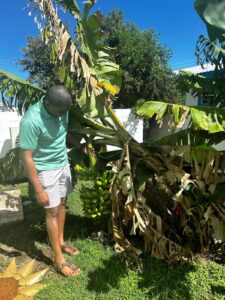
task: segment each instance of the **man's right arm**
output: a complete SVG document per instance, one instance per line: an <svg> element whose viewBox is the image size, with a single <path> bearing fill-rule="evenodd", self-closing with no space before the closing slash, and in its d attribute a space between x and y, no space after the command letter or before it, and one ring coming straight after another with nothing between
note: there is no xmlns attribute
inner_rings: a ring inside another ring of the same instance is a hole
<svg viewBox="0 0 225 300"><path fill-rule="evenodd" d="M26 176L33 186L35 191L35 195L38 202L41 206L45 206L49 205L49 200L48 195L44 190L42 186L38 177L38 173L33 160L33 150L27 150L21 149L21 156L25 172Z"/></svg>

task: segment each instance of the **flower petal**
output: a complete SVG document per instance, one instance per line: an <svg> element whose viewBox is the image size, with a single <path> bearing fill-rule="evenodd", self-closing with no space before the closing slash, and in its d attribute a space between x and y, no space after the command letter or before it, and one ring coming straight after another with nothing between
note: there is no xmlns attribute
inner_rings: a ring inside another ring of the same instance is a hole
<svg viewBox="0 0 225 300"><path fill-rule="evenodd" d="M16 263L16 262L15 258L13 258L10 263L6 270L4 272L2 276L3 278L8 277L13 273L16 273L17 268Z"/></svg>
<svg viewBox="0 0 225 300"><path fill-rule="evenodd" d="M24 295L20 294L22 295L18 295L14 298L12 299L15 300L32 300L32 297L31 297Z"/></svg>
<svg viewBox="0 0 225 300"><path fill-rule="evenodd" d="M46 286L42 284L32 284L34 285L27 286L23 286L19 287L18 292L25 295L33 297L36 294L42 289Z"/></svg>
<svg viewBox="0 0 225 300"><path fill-rule="evenodd" d="M102 88L106 85L105 84L104 82L97 82L97 86Z"/></svg>
<svg viewBox="0 0 225 300"><path fill-rule="evenodd" d="M108 83L105 83L105 87L114 97L116 93L117 95L118 92L116 88L117 87L115 87L112 85Z"/></svg>
<svg viewBox="0 0 225 300"><path fill-rule="evenodd" d="M25 277L32 273L32 272L34 265L35 261L34 259L31 261L23 267L17 271L17 273L23 276L24 277Z"/></svg>
<svg viewBox="0 0 225 300"><path fill-rule="evenodd" d="M20 274L14 273L12 273L11 276L17 280L21 280L19 279L23 278Z"/></svg>
<svg viewBox="0 0 225 300"><path fill-rule="evenodd" d="M25 278L24 278L26 286L27 285L31 285L40 281L42 277L47 272L48 268L45 269L40 271L29 275ZM19 285L24 285L24 281L23 280L19 280Z"/></svg>

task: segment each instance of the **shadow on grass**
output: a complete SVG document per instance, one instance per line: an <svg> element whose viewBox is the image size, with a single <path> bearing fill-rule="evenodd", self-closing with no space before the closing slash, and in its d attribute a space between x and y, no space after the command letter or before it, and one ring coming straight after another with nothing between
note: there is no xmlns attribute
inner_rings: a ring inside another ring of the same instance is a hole
<svg viewBox="0 0 225 300"><path fill-rule="evenodd" d="M168 264L167 262L155 259L154 257L143 257L143 273L136 275L138 276L137 283L137 289L144 291L142 296L146 299L152 299L152 297L157 297L153 299L184 299L191 300L191 296L189 292L186 275L189 272L195 271L195 267L189 263L182 264L180 263ZM136 276L131 274L128 277L128 272L126 266L121 260L119 256L115 254L108 260L103 261L103 266L102 266L88 274L89 280L87 288L91 291L98 293L108 293L112 288L116 289L120 289L121 279L127 277L127 289L129 289L129 282L135 281ZM132 279L133 275L134 279Z"/></svg>
<svg viewBox="0 0 225 300"><path fill-rule="evenodd" d="M45 210L36 203L36 200L27 195L23 195L22 199L24 216L23 222L14 223L2 225L0 228L0 242L7 246L16 249L8 251L0 248L0 253L9 257L21 256L20 251L26 253L30 257L43 262L48 265L52 265L52 252L48 242L47 232L45 225ZM65 227L65 239L77 239L75 238L85 239L91 232L93 228L91 221L82 216L78 216L68 213L67 215Z"/></svg>
<svg viewBox="0 0 225 300"><path fill-rule="evenodd" d="M92 220L89 219L83 216L74 215L69 213L68 212L66 216L65 231L65 239L84 239L90 236L93 230L93 225Z"/></svg>
<svg viewBox="0 0 225 300"><path fill-rule="evenodd" d="M43 229L44 215L43 210L36 204L29 200L28 197L23 197L24 217L24 221L17 223L6 224L0 227L0 242L4 244L9 247L13 247L16 252L21 251L26 253L30 257L48 264L52 263L50 259L46 256L37 248L36 243L44 243L46 240L46 232L44 228Z"/></svg>
<svg viewBox="0 0 225 300"><path fill-rule="evenodd" d="M83 240L90 237L95 233L103 230L103 231L107 232L108 228L107 223L103 225L103 221L101 219L101 223L96 223L95 220L78 215L74 215L70 213L67 213L65 227L65 238L66 240L79 239Z"/></svg>
<svg viewBox="0 0 225 300"><path fill-rule="evenodd" d="M187 284L187 276L186 276L189 272L193 272L197 271L197 268L189 262L185 263L171 263L151 257L146 254L143 260L143 274L141 274L141 279L139 283L139 288L148 290L146 294L150 300L153 295L157 295L159 298L156 299L182 299L191 300L192 298L189 292L190 288Z"/></svg>
<svg viewBox="0 0 225 300"><path fill-rule="evenodd" d="M94 291L98 293L107 293L109 292L111 288L117 288L120 278L121 278L127 275L127 269L126 265L122 262L121 261L120 257L116 254L109 259L110 260L105 260L102 262L103 266L93 271L89 272L88 276L89 278L89 282L87 287L90 291Z"/></svg>
<svg viewBox="0 0 225 300"><path fill-rule="evenodd" d="M225 287L223 286L218 285L218 286L213 285L211 288L212 294L215 295L215 294L220 295L225 295Z"/></svg>

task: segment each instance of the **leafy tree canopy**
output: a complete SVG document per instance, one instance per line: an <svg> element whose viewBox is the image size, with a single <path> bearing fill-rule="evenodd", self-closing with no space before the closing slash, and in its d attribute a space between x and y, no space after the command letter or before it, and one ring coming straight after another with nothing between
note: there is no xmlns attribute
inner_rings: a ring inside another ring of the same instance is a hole
<svg viewBox="0 0 225 300"><path fill-rule="evenodd" d="M159 42L159 35L156 34L153 29L150 29L142 31L134 23L125 23L122 11L113 10L105 19L103 29L109 33L106 40L110 47L115 47L117 50L116 59L116 63L119 64L123 72L123 82L117 103L115 103L117 107L131 107L140 99L171 102L177 102L180 96L174 84L175 78L169 66L168 62L172 52Z"/></svg>
<svg viewBox="0 0 225 300"><path fill-rule="evenodd" d="M27 45L23 50L22 48L23 54L23 58L17 60L17 63L21 65L23 69L23 71L27 71L29 74L28 80L37 85L41 88L46 89L53 84L59 83L58 77L54 71L54 64L50 60L50 54L51 50L49 46L45 44L41 37L41 36L34 37L28 36L27 39Z"/></svg>

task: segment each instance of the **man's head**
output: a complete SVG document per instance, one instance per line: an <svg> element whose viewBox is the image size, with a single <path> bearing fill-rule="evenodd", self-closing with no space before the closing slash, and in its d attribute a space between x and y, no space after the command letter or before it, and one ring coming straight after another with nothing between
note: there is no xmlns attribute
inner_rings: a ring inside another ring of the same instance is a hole
<svg viewBox="0 0 225 300"><path fill-rule="evenodd" d="M62 85L56 85L54 86L53 86L48 89L43 101L49 113L55 116L60 116L66 113L70 108L72 104L72 98L68 90Z"/></svg>

